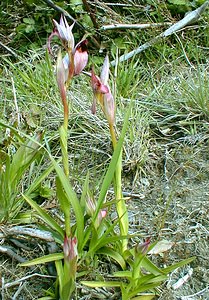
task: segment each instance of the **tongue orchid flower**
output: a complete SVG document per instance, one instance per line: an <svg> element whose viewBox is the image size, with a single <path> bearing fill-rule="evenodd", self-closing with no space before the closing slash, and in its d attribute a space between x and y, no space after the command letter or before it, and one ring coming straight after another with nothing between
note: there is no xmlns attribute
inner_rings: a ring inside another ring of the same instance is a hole
<svg viewBox="0 0 209 300"><path fill-rule="evenodd" d="M74 23L70 26L69 26L65 17L66 16L61 16L59 24L56 20L53 20L55 27L53 31L49 37L47 47L50 54L51 52L51 41L54 36L57 36L61 41L64 47L67 52L63 59L63 63L65 70L65 81L68 82L70 81L72 77L81 73L87 64L88 60L87 45L87 40L83 40L76 44L76 47L74 37L72 31L74 24Z"/></svg>
<svg viewBox="0 0 209 300"><path fill-rule="evenodd" d="M107 119L108 123L112 125L114 124L115 116L115 105L113 96L110 90L110 88L108 84L109 76L109 60L108 56L106 56L104 62L101 72L100 77L96 76L93 68L92 67L91 78L91 83L93 91L94 97L92 107L92 112L95 113L96 111L96 103L99 103Z"/></svg>
<svg viewBox="0 0 209 300"><path fill-rule="evenodd" d="M51 39L55 36L57 36L62 42L64 47L68 49L68 48L73 49L75 44L74 37L72 33L72 28L73 30L74 23L70 26L69 26L65 17L61 15L60 19L60 23L53 19L53 22L55 26L53 31L49 37L48 40L48 49L51 54L51 48L50 43L51 45Z"/></svg>

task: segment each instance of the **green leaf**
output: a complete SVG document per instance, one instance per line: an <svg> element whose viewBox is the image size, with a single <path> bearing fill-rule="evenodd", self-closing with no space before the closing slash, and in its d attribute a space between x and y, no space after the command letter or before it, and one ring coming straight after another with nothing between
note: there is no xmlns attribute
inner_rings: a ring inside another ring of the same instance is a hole
<svg viewBox="0 0 209 300"><path fill-rule="evenodd" d="M39 143L41 139L41 135L39 134L31 140L27 141L24 145L20 146L17 151L14 155L12 160L10 174L10 178L11 182L13 182L17 181L21 177L25 170L31 163L35 158L39 148Z"/></svg>
<svg viewBox="0 0 209 300"><path fill-rule="evenodd" d="M59 178L57 176L56 181L56 191L57 197L58 199L62 210L65 215L70 215L70 202L63 190L63 188Z"/></svg>
<svg viewBox="0 0 209 300"><path fill-rule="evenodd" d="M188 4L188 0L169 0L169 4L170 3L174 5L184 5Z"/></svg>
<svg viewBox="0 0 209 300"><path fill-rule="evenodd" d="M139 293L147 291L151 291L155 288L161 285L161 284L159 281L158 283L146 284L140 287L135 289L134 291L129 293L128 295L130 298L130 299L135 296Z"/></svg>
<svg viewBox="0 0 209 300"><path fill-rule="evenodd" d="M108 247L102 247L104 248L100 248L97 252L99 254L104 254L111 257L120 265L122 269L125 269L126 265L126 263L122 256L119 253Z"/></svg>
<svg viewBox="0 0 209 300"><path fill-rule="evenodd" d="M66 195L72 206L75 214L76 220L77 229L78 249L79 253L81 251L82 241L83 243L84 229L84 217L82 209L76 194L73 189L68 179L61 168L51 155L50 154L50 158L53 164L60 181L65 191Z"/></svg>
<svg viewBox="0 0 209 300"><path fill-rule="evenodd" d="M140 295L131 299L132 300L151 300L155 298L157 296L154 294L144 294Z"/></svg>
<svg viewBox="0 0 209 300"><path fill-rule="evenodd" d="M81 284L91 287L95 288L98 287L119 287L121 286L121 282L115 281L106 281L108 282L102 281L81 281Z"/></svg>
<svg viewBox="0 0 209 300"><path fill-rule="evenodd" d="M165 274L167 274L173 271L178 268L190 263L191 262L196 259L196 257L192 257L187 259L186 259L172 265L163 269L162 269Z"/></svg>
<svg viewBox="0 0 209 300"><path fill-rule="evenodd" d="M132 272L130 271L116 271L118 272L114 272L113 275L115 277L127 278L131 278L132 274Z"/></svg>
<svg viewBox="0 0 209 300"><path fill-rule="evenodd" d="M39 206L36 202L32 200L29 196L23 195L23 198L30 204L32 208L36 210L38 214L48 225L49 226L61 235L62 238L64 238L64 232L63 230L57 222Z"/></svg>
<svg viewBox="0 0 209 300"><path fill-rule="evenodd" d="M55 263L56 270L57 272L57 276L59 284L60 289L62 289L63 285L62 286L64 273L62 261L60 260L56 260ZM64 255L63 256L64 258Z"/></svg>
<svg viewBox="0 0 209 300"><path fill-rule="evenodd" d="M80 203L83 213L85 212L86 206L86 199L87 193L89 189L89 172L87 172L87 173L83 187L81 196Z"/></svg>
<svg viewBox="0 0 209 300"><path fill-rule="evenodd" d="M29 187L27 191L25 193L26 195L30 195L32 192L36 190L49 174L54 170L54 166L52 164L48 166L48 168L43 171L38 178L35 179Z"/></svg>
<svg viewBox="0 0 209 300"><path fill-rule="evenodd" d="M35 22L33 18L23 18L23 21L24 23L34 25L35 23Z"/></svg>
<svg viewBox="0 0 209 300"><path fill-rule="evenodd" d="M62 253L52 253L54 254L50 254L39 258L34 259L30 261L25 262L20 264L20 266L24 267L27 266L31 266L39 264L42 264L54 261L60 260L64 258L64 254Z"/></svg>
<svg viewBox="0 0 209 300"><path fill-rule="evenodd" d="M155 275L160 275L165 274L164 269L162 269L158 268L154 263L152 263L145 255L141 263L141 266L145 268L146 270Z"/></svg>
<svg viewBox="0 0 209 300"><path fill-rule="evenodd" d="M47 296L43 297L37 299L39 300L55 300L55 297L50 296Z"/></svg>

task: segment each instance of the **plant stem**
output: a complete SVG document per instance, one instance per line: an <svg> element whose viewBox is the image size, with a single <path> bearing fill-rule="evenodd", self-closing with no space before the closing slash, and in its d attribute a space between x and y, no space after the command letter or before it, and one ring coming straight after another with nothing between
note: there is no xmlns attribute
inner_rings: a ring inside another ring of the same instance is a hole
<svg viewBox="0 0 209 300"><path fill-rule="evenodd" d="M120 229L122 237L123 236L127 236L128 234L128 215L126 205L124 199L123 200L122 189L121 177L122 169L122 149L120 155L121 156L119 156L115 172L115 181L114 185L116 201L116 207L119 219ZM117 144L117 140L115 131L114 126L113 124L109 124L109 126L113 147L114 151L115 149ZM127 239L123 239L122 242L122 251L124 252L127 248Z"/></svg>
<svg viewBox="0 0 209 300"><path fill-rule="evenodd" d="M62 156L62 160L63 164L64 172L67 178L69 178L69 170L68 151L68 142L67 144L68 139L67 134L68 136L68 127L69 109L66 97L64 102L63 100L64 114L64 120L63 124L60 128L59 131L60 137L60 141ZM65 216L65 228L66 236L69 237L70 237L71 232L70 221L70 206L69 208L63 211Z"/></svg>
<svg viewBox="0 0 209 300"><path fill-rule="evenodd" d="M63 101L64 113L64 124L63 125L67 133L68 125L69 113L69 109L67 101Z"/></svg>

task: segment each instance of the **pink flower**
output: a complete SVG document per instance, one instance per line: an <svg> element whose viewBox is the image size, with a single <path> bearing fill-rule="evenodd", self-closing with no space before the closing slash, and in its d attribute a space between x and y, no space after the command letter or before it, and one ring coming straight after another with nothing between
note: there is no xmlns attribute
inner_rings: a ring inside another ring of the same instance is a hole
<svg viewBox="0 0 209 300"><path fill-rule="evenodd" d="M87 45L87 40L82 40L76 45L71 54L71 58L70 60L68 52L63 59L63 62L66 70L66 74L70 73L69 77L70 76L71 77L77 75L79 75L83 70L87 64L88 60ZM70 63L71 59L73 61L73 66L71 69L71 61Z"/></svg>
<svg viewBox="0 0 209 300"><path fill-rule="evenodd" d="M66 72L64 62L62 58L61 51L59 51L57 59L56 75L58 87L60 92L61 98L63 102L66 101L66 90L65 86L66 78Z"/></svg>
<svg viewBox="0 0 209 300"><path fill-rule="evenodd" d="M51 39L55 36L56 36L61 40L64 47L67 52L67 53L63 59L63 62L65 70L65 81L67 81L71 79L74 75L77 75L81 73L87 64L88 60L87 45L87 40L83 40L79 42L75 47L75 43L74 38L72 31L74 25L73 23L70 27L68 24L65 17L61 16L59 24L56 20L53 20L55 27L53 31L49 37L48 40L47 47L50 54L51 52Z"/></svg>
<svg viewBox="0 0 209 300"><path fill-rule="evenodd" d="M76 75L80 74L87 64L88 60L87 45L87 40L81 40L76 46L73 52L74 58L74 75Z"/></svg>
<svg viewBox="0 0 209 300"><path fill-rule="evenodd" d="M145 242L142 243L137 245L136 247L136 251L143 254L146 254L151 243L151 239L150 237L146 239Z"/></svg>
<svg viewBox="0 0 209 300"><path fill-rule="evenodd" d="M55 36L57 36L62 42L64 46L65 47L73 49L74 47L75 42L74 41L74 37L72 33L72 29L74 25L74 22L70 27L68 24L66 18L61 15L60 19L60 23L53 19L53 22L55 26L53 31L49 37L48 39L48 43L47 47L49 51L49 53L51 53L51 49L50 45L51 43L51 39Z"/></svg>
<svg viewBox="0 0 209 300"><path fill-rule="evenodd" d="M91 216L92 218L96 209L96 204L94 198L93 198L88 195L87 197L86 204L86 209L87 215ZM106 216L107 215L107 211L105 210L100 210L97 217L95 222L94 224L96 228L98 228L102 221Z"/></svg>
<svg viewBox="0 0 209 300"><path fill-rule="evenodd" d="M76 237L70 238L66 236L65 235L63 249L65 258L67 258L65 259L71 261L76 258L77 258L78 253L77 250L77 239Z"/></svg>
<svg viewBox="0 0 209 300"><path fill-rule="evenodd" d="M115 116L115 106L114 99L110 90L110 88L108 84L109 76L109 59L107 55L106 57L101 71L100 78L94 74L94 69L92 69L91 78L91 83L94 95L94 97L92 107L92 113L96 113L96 103L100 104L105 115L109 123L110 124L114 124Z"/></svg>
<svg viewBox="0 0 209 300"><path fill-rule="evenodd" d="M77 246L77 241L76 237L73 237L73 238L65 236L64 241L63 248L64 256L64 260L69 266L70 272L69 277L74 278L76 273L77 267L77 259L78 255Z"/></svg>

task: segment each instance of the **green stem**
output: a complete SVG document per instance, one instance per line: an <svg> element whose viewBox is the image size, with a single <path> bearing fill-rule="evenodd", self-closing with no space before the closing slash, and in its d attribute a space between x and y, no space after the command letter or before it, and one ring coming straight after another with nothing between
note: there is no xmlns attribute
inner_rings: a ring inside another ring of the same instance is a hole
<svg viewBox="0 0 209 300"><path fill-rule="evenodd" d="M69 113L69 109L67 101L68 100L64 101L63 100L64 114L64 121L63 125L67 133L68 125Z"/></svg>
<svg viewBox="0 0 209 300"><path fill-rule="evenodd" d="M69 109L66 97L64 98L63 96L64 120L63 124L60 128L59 131L60 137L60 141L62 156L62 160L63 164L64 172L67 178L69 178L69 169L68 150L68 125L69 113ZM70 237L71 233L70 220L70 207L63 211L65 216L65 230L67 237Z"/></svg>
<svg viewBox="0 0 209 300"><path fill-rule="evenodd" d="M128 215L126 206L125 202L123 198L122 191L121 175L122 171L122 149L116 166L115 175L115 181L114 185L116 201L116 207L119 219L119 220L121 235L126 236L128 235ZM114 151L115 149L117 144L117 140L115 131L114 126L113 124L109 124L109 126L113 147ZM127 248L127 239L123 239L122 242L122 250L123 252L128 249Z"/></svg>

